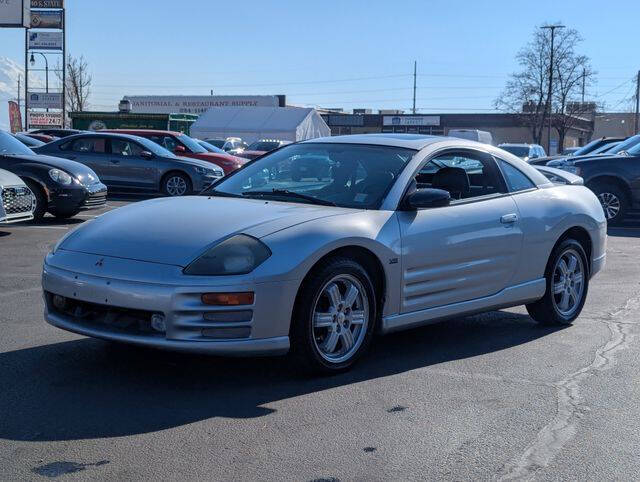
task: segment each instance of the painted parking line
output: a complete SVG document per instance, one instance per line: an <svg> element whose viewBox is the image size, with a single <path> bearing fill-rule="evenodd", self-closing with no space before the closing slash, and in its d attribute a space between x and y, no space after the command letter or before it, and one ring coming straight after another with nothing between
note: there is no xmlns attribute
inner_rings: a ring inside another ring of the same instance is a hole
<svg viewBox="0 0 640 482"><path fill-rule="evenodd" d="M17 230L24 229L49 229L64 230L68 230L69 228L70 227L62 226L3 226L3 229L19 229Z"/></svg>

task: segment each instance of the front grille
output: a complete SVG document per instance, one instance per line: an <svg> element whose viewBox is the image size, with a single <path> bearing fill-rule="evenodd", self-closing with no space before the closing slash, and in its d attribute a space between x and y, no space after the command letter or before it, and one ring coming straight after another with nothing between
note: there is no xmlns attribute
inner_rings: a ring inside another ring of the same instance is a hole
<svg viewBox="0 0 640 482"><path fill-rule="evenodd" d="M101 206L106 204L107 196L107 192L99 192L101 193L92 194L85 200L84 205L86 207L94 207Z"/></svg>
<svg viewBox="0 0 640 482"><path fill-rule="evenodd" d="M100 326L107 327L112 331L132 334L161 335L158 331L154 330L151 325L151 318L156 313L149 311L128 309L93 303L57 296L58 300L54 303L54 294L46 292L47 307L49 311L71 318L77 323L95 327Z"/></svg>
<svg viewBox="0 0 640 482"><path fill-rule="evenodd" d="M7 215L20 214L30 214L34 207L34 197L31 191L26 187L15 186L17 187L4 187L2 190L2 201L4 210Z"/></svg>

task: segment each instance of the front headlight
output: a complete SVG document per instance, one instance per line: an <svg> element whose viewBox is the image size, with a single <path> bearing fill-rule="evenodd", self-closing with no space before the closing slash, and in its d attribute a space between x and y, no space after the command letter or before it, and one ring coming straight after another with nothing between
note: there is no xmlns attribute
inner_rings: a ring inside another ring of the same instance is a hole
<svg viewBox="0 0 640 482"><path fill-rule="evenodd" d="M55 168L49 171L49 175L51 179L61 184L66 185L70 185L74 179L70 175L63 171Z"/></svg>
<svg viewBox="0 0 640 482"><path fill-rule="evenodd" d="M219 177L220 175L217 170L213 169L209 169L202 167L195 167L195 171L199 174L203 176L206 176Z"/></svg>
<svg viewBox="0 0 640 482"><path fill-rule="evenodd" d="M270 249L260 241L248 235L240 234L231 237L209 249L185 268L184 273L188 275L202 275L207 276L230 275L246 274L252 271L272 255Z"/></svg>
<svg viewBox="0 0 640 482"><path fill-rule="evenodd" d="M574 161L567 161L562 164L557 166L552 166L573 174L577 174L579 172L579 168L575 166L575 165Z"/></svg>

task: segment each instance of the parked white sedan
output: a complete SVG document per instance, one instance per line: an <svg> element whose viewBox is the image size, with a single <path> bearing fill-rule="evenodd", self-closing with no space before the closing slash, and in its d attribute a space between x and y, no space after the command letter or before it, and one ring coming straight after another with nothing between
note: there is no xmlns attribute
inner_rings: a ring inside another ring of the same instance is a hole
<svg viewBox="0 0 640 482"><path fill-rule="evenodd" d="M205 196L141 201L103 215L65 236L45 259L43 278L47 321L60 328L94 337L163 348L227 355L280 354L289 351L305 366L328 372L349 368L367 349L375 332L386 333L466 314L525 304L533 319L546 324L570 324L581 312L591 279L605 264L606 220L599 202L575 175L546 169L546 175L512 155L488 145L457 139L427 136L378 134L323 138L286 146L265 156L218 182ZM311 159L324 163L323 176L299 177L296 163Z"/></svg>

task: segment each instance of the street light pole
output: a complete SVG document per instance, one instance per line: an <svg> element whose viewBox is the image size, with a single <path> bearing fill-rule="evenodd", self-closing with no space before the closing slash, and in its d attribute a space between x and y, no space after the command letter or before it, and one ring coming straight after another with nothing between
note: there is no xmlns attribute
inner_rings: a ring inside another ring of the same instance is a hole
<svg viewBox="0 0 640 482"><path fill-rule="evenodd" d="M46 55L40 52L35 52L43 57L45 61L45 65L46 83L46 93L49 93L48 72L49 71L48 64L48 60L46 56ZM32 66L35 64L34 52L32 52L31 55L30 62Z"/></svg>
<svg viewBox="0 0 640 482"><path fill-rule="evenodd" d="M549 118L548 121L548 129L547 150L547 154L551 156L551 135L552 113L551 111L552 107L552 96L553 72L554 50L554 42L555 30L559 28L563 28L566 26L560 25L547 25L540 28L550 30L551 34L549 77L549 81L547 105L547 110Z"/></svg>

